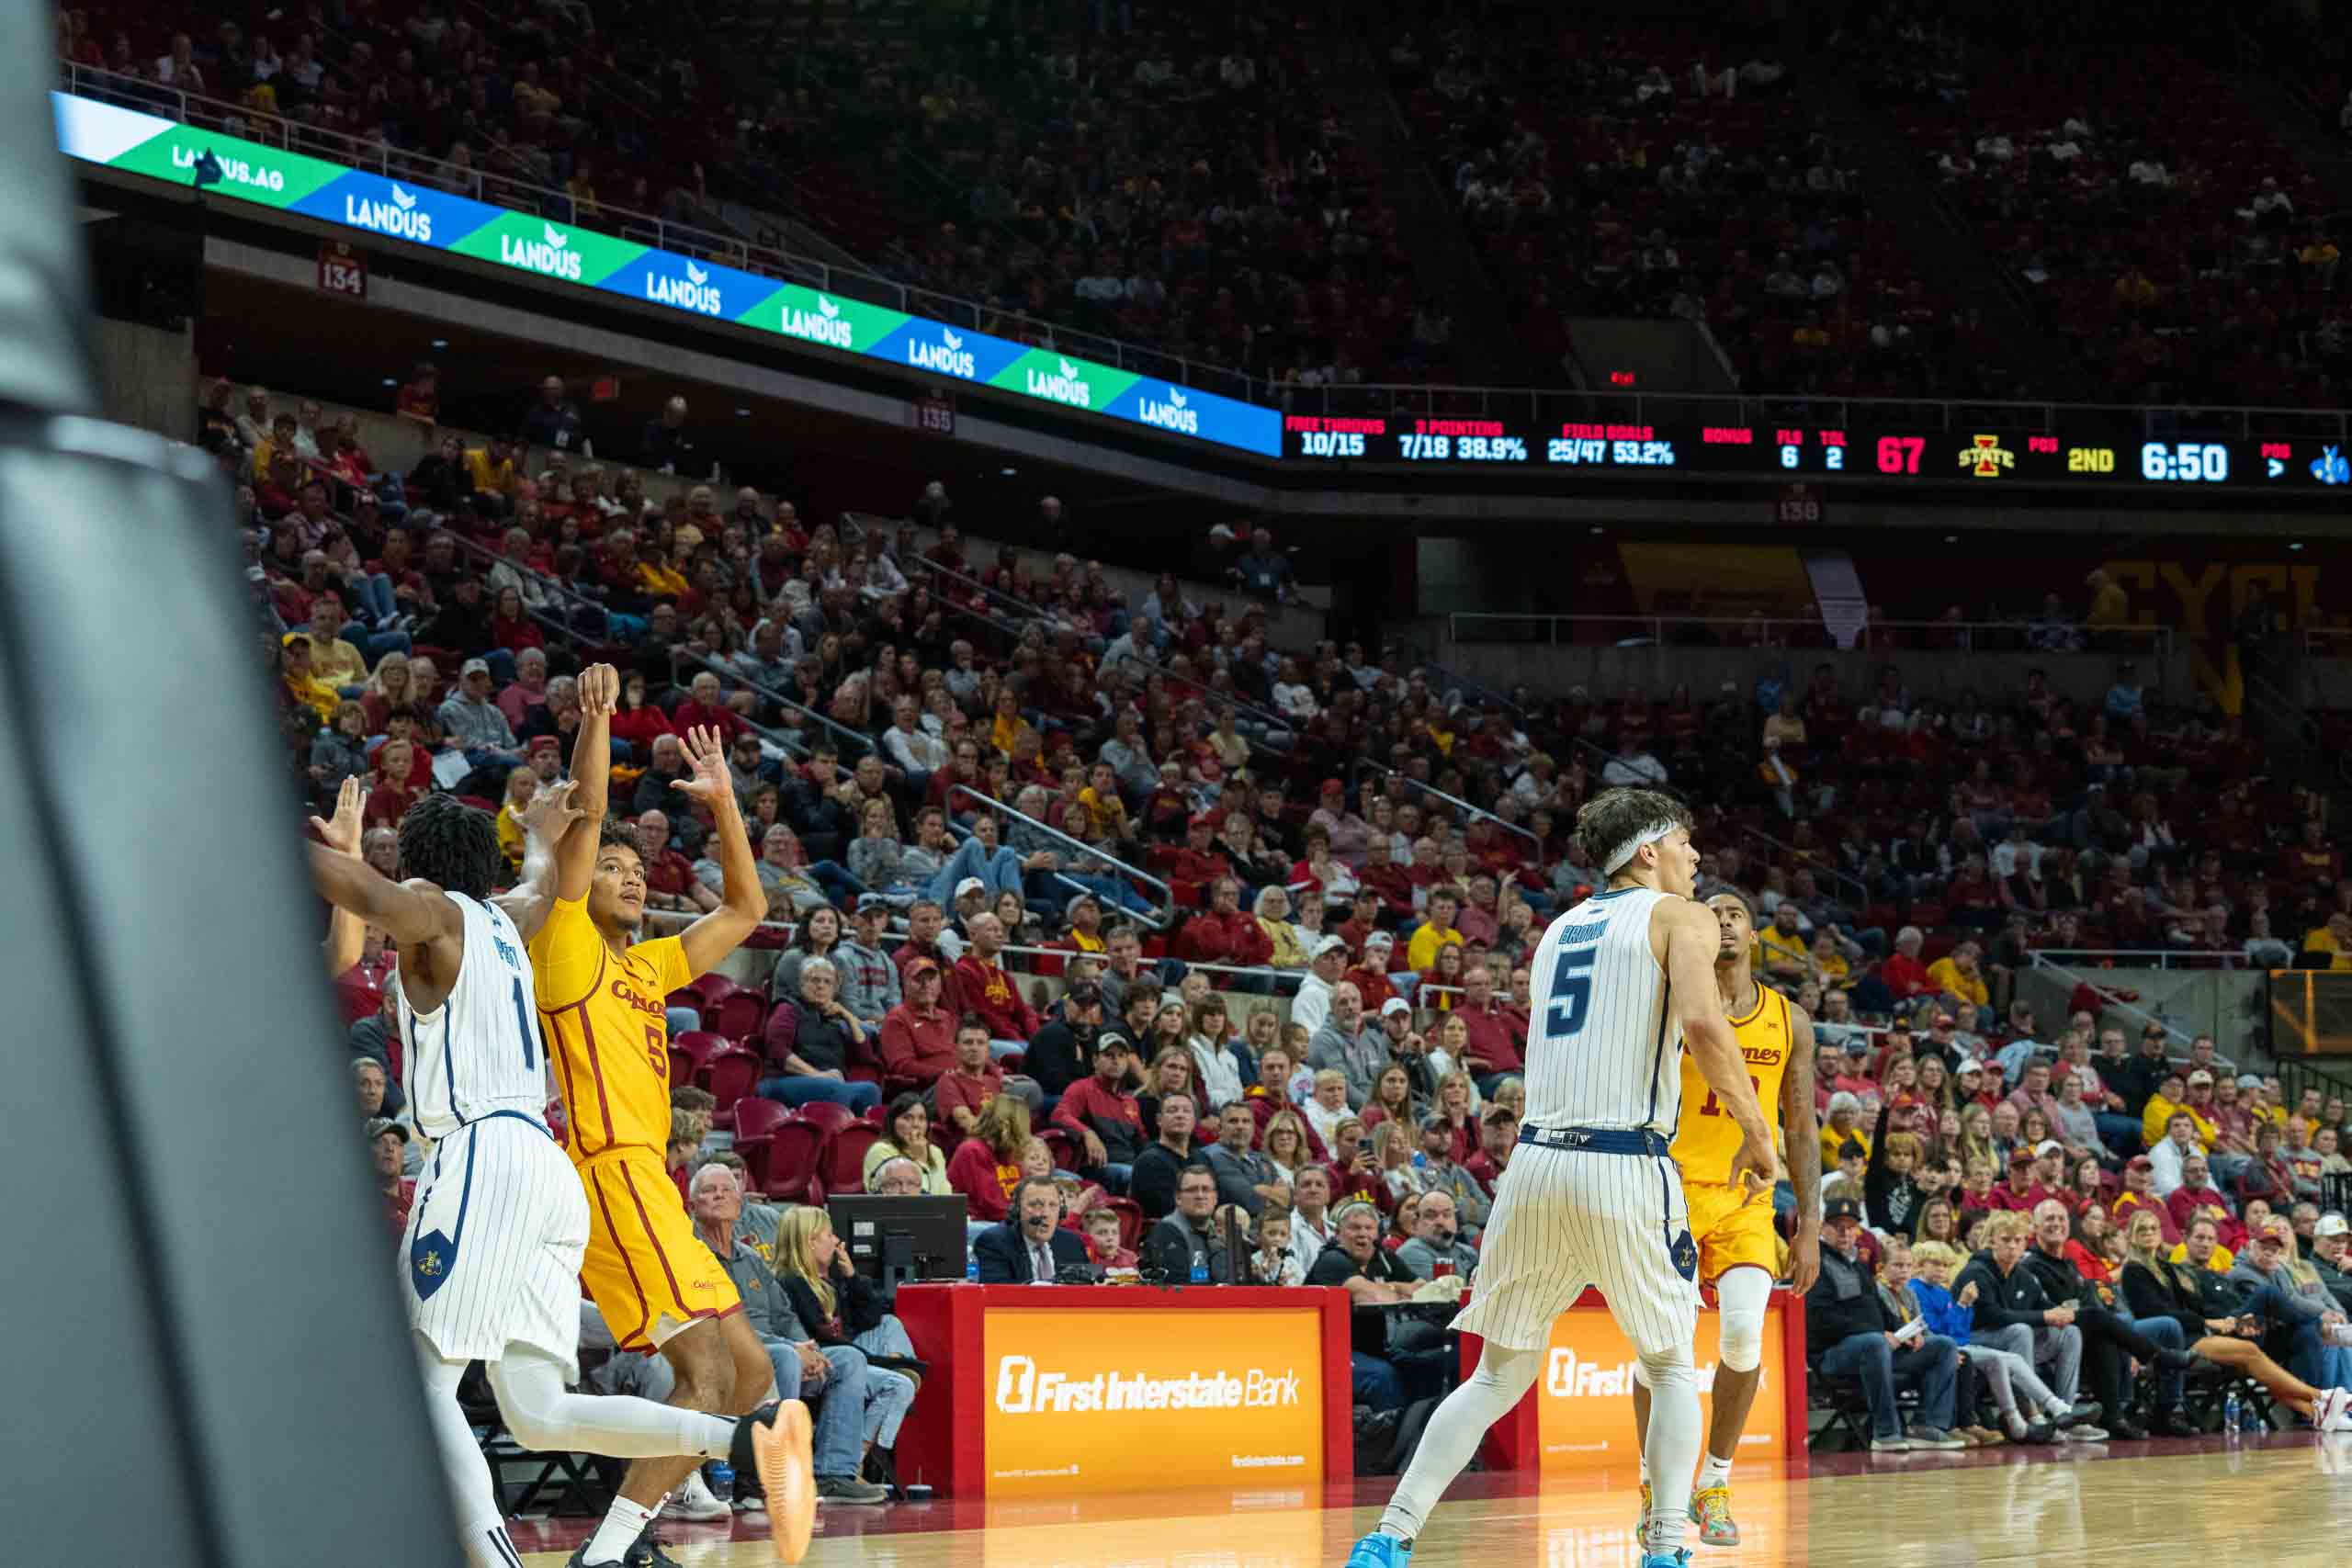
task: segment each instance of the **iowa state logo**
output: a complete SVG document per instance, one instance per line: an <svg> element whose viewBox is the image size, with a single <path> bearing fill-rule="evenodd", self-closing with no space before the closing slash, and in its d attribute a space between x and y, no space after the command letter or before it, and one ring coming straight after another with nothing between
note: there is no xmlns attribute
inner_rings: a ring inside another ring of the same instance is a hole
<svg viewBox="0 0 2352 1568"><path fill-rule="evenodd" d="M1973 476L1996 478L2014 467L2015 454L2003 446L1998 434L1977 434L1973 437L1971 446L1962 449L1958 455L1959 466L1972 469Z"/></svg>

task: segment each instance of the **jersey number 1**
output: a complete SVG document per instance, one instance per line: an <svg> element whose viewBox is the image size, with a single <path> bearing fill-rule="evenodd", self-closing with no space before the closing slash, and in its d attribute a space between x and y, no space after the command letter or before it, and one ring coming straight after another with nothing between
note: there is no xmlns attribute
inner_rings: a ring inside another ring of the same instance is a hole
<svg viewBox="0 0 2352 1568"><path fill-rule="evenodd" d="M526 1072L537 1066L536 1039L530 1013L519 977L513 984L513 998L521 1033Z"/></svg>
<svg viewBox="0 0 2352 1568"><path fill-rule="evenodd" d="M1701 1109L1700 1114L1709 1116L1720 1116L1725 1114L1721 1106L1714 1091L1711 1088L1706 1100ZM1760 1098L1760 1080L1751 1077L1749 1082Z"/></svg>
<svg viewBox="0 0 2352 1568"><path fill-rule="evenodd" d="M1558 952L1551 989L1552 993L1546 1013L1546 1034L1553 1039L1568 1038L1579 1032L1586 1020L1592 985L1591 971L1597 958L1597 949L1591 947L1563 948Z"/></svg>

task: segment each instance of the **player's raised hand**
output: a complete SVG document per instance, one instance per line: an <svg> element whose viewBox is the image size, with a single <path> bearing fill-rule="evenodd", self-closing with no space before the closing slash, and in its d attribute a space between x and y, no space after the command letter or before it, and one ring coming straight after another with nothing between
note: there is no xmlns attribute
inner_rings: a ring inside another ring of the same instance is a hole
<svg viewBox="0 0 2352 1568"><path fill-rule="evenodd" d="M610 664L597 663L587 667L581 671L576 682L577 694L584 716L610 716L617 710L621 683L617 670Z"/></svg>
<svg viewBox="0 0 2352 1568"><path fill-rule="evenodd" d="M573 802L578 785L575 780L541 787L517 819L526 834L535 835L549 845L560 842L572 824L586 813Z"/></svg>
<svg viewBox="0 0 2352 1568"><path fill-rule="evenodd" d="M715 807L723 800L732 799L733 784L727 770L723 744L716 728L696 725L682 739L692 776L673 781L672 785L705 807Z"/></svg>
<svg viewBox="0 0 2352 1568"><path fill-rule="evenodd" d="M364 835L364 811L368 792L358 777L346 777L339 787L336 806L332 819L322 819L314 816L310 818L311 825L329 849L355 857L359 857Z"/></svg>

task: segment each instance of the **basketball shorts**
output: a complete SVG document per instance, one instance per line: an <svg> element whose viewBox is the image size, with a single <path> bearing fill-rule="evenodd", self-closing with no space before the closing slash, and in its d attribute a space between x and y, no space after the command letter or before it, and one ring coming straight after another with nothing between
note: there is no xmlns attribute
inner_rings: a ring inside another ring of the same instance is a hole
<svg viewBox="0 0 2352 1568"><path fill-rule="evenodd" d="M1692 1344L1698 1314L1697 1258L1678 1171L1666 1157L1568 1151L1525 1144L1517 1149L1498 1186L1496 1203L1484 1233L1472 1299L1453 1325L1510 1349L1535 1350L1548 1346L1554 1320L1590 1287L1599 1289L1621 1329L1641 1355L1659 1353Z"/></svg>
<svg viewBox="0 0 2352 1568"><path fill-rule="evenodd" d="M405 1300L412 1325L445 1360L499 1360L514 1343L537 1348L575 1369L580 1322L579 1275L589 1230L589 1213L569 1159L540 1125L528 1117L501 1112L466 1125L437 1143L422 1176L401 1250Z"/></svg>
<svg viewBox="0 0 2352 1568"><path fill-rule="evenodd" d="M600 1152L577 1168L586 1196L591 1227L579 1274L620 1349L640 1351L655 1348L695 1322L722 1317L741 1309L740 1293L714 1253L696 1235L675 1186L655 1152L633 1145Z"/></svg>
<svg viewBox="0 0 2352 1568"><path fill-rule="evenodd" d="M1766 1188L1745 1195L1739 1186L1686 1181L1684 1189L1690 1229L1699 1247L1699 1280L1711 1285L1734 1267L1754 1266L1777 1276L1781 1247L1774 1226L1772 1190Z"/></svg>

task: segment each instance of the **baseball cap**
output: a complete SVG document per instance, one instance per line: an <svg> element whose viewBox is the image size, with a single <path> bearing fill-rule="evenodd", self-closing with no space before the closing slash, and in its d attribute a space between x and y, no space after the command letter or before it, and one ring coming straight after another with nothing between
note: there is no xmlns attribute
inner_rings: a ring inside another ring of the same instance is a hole
<svg viewBox="0 0 2352 1568"><path fill-rule="evenodd" d="M910 981L921 976L941 974L940 967L933 960L927 957L917 957L907 965L906 978Z"/></svg>
<svg viewBox="0 0 2352 1568"><path fill-rule="evenodd" d="M2125 1169L2153 1171L2153 1161L2146 1156L2135 1156L2127 1163Z"/></svg>
<svg viewBox="0 0 2352 1568"><path fill-rule="evenodd" d="M1099 983L1090 979L1080 979L1069 984L1065 992L1065 998L1068 1002L1080 1006L1091 1005L1102 999Z"/></svg>
<svg viewBox="0 0 2352 1568"><path fill-rule="evenodd" d="M1101 908L1100 900L1091 892L1080 892L1066 901L1064 915L1066 920L1074 919L1076 911L1082 904L1093 903L1099 911Z"/></svg>
<svg viewBox="0 0 2352 1568"><path fill-rule="evenodd" d="M2189 1073L2187 1081L2189 1086L2193 1087L2200 1083L2210 1085L2214 1082L2213 1074L2204 1069L2200 1068Z"/></svg>
<svg viewBox="0 0 2352 1568"><path fill-rule="evenodd" d="M2035 1156L2052 1152L2063 1152L2064 1145L2053 1138L2044 1140L2034 1148Z"/></svg>
<svg viewBox="0 0 2352 1568"><path fill-rule="evenodd" d="M859 896L854 906L854 912L860 914L875 910L887 910L889 907L888 898L880 894L869 892Z"/></svg>
<svg viewBox="0 0 2352 1568"><path fill-rule="evenodd" d="M1375 930L1366 935L1364 945L1367 953L1374 949L1393 950L1395 940L1394 934L1385 931Z"/></svg>
<svg viewBox="0 0 2352 1568"><path fill-rule="evenodd" d="M1849 1038L1844 1044L1845 1054L1851 1055L1867 1055L1871 1048L1865 1036L1856 1035Z"/></svg>
<svg viewBox="0 0 2352 1568"><path fill-rule="evenodd" d="M1838 1197L1828 1200L1825 1205L1824 1214L1825 1224L1848 1219L1860 1221L1861 1213L1859 1204L1850 1198Z"/></svg>
<svg viewBox="0 0 2352 1568"><path fill-rule="evenodd" d="M1984 1069L1984 1063L1973 1057L1963 1057L1953 1070L1955 1077L1973 1073L1982 1073Z"/></svg>
<svg viewBox="0 0 2352 1568"><path fill-rule="evenodd" d="M1956 1022L1955 1017L1948 1012L1939 1012L1933 1019L1934 1026L1942 1027L1953 1026Z"/></svg>
<svg viewBox="0 0 2352 1568"><path fill-rule="evenodd" d="M379 1117L368 1120L365 1124L365 1141L371 1145L379 1137L388 1133L397 1136L403 1145L410 1141L410 1131L404 1124L389 1118Z"/></svg>
<svg viewBox="0 0 2352 1568"><path fill-rule="evenodd" d="M529 750L534 752L542 750L560 751L560 744L559 738L553 735L542 735L534 738L529 744Z"/></svg>
<svg viewBox="0 0 2352 1568"><path fill-rule="evenodd" d="M1323 795L1344 794L1344 786L1341 781L1335 777L1326 779L1321 783L1320 791Z"/></svg>
<svg viewBox="0 0 2352 1568"><path fill-rule="evenodd" d="M490 674L490 670L485 659L474 658L465 660L460 669L460 677L476 673Z"/></svg>
<svg viewBox="0 0 2352 1568"><path fill-rule="evenodd" d="M1207 829L1213 830L1218 825L1218 819L1214 813L1199 813L1191 818L1188 822L1188 830L1193 829Z"/></svg>
<svg viewBox="0 0 2352 1568"><path fill-rule="evenodd" d="M986 893L986 885L978 876L971 876L961 880L955 887L953 897L958 901L969 893Z"/></svg>
<svg viewBox="0 0 2352 1568"><path fill-rule="evenodd" d="M1313 945L1310 954L1311 958L1317 959L1331 953L1344 951L1347 945L1345 940L1335 934L1326 934Z"/></svg>
<svg viewBox="0 0 2352 1568"><path fill-rule="evenodd" d="M1409 1016L1412 1010L1411 1004L1400 997L1391 997L1383 1005L1381 1010L1383 1018L1394 1014L1402 1013Z"/></svg>
<svg viewBox="0 0 2352 1568"><path fill-rule="evenodd" d="M2322 1237L2346 1234L2352 1229L2343 1214L2332 1212L2322 1215L2316 1223L2314 1229L2314 1237Z"/></svg>
<svg viewBox="0 0 2352 1568"><path fill-rule="evenodd" d="M2239 1075L2235 1081L2238 1088L2244 1089L2262 1087L2263 1079L2259 1075L2245 1073Z"/></svg>
<svg viewBox="0 0 2352 1568"><path fill-rule="evenodd" d="M2022 1165L2030 1166L2036 1157L2036 1152L2020 1146L2013 1150L2009 1162L2012 1168Z"/></svg>
<svg viewBox="0 0 2352 1568"><path fill-rule="evenodd" d="M1094 1043L1094 1050L1098 1055L1114 1052L1132 1053L1135 1047L1125 1034L1116 1030L1106 1030L1097 1034Z"/></svg>

